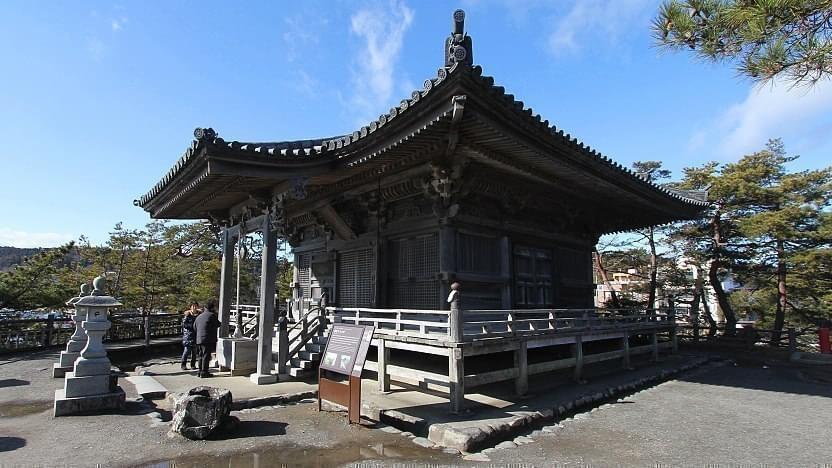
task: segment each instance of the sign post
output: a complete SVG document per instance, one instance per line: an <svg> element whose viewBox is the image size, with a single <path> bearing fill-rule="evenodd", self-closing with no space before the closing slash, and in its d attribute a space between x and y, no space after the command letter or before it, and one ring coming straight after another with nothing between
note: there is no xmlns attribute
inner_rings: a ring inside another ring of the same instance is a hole
<svg viewBox="0 0 832 468"><path fill-rule="evenodd" d="M360 423L361 376L369 347L371 342L374 330L373 326L356 325L336 323L331 330L319 369L318 411L321 411L321 400L327 400L345 406L348 410L348 418L350 423ZM329 372L347 377L347 383L328 377Z"/></svg>

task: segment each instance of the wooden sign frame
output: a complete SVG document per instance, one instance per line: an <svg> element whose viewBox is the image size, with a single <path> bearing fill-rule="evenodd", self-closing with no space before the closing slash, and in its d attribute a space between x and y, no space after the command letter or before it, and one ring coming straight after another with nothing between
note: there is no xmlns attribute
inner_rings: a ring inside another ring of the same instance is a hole
<svg viewBox="0 0 832 468"><path fill-rule="evenodd" d="M360 424L361 394L361 376L366 357L374 331L374 326L355 325L338 323L333 325L318 370L318 411L322 411L322 399L347 407L349 423ZM337 380L326 376L329 372L346 376L348 382L343 384L343 379ZM329 349L332 344L334 349Z"/></svg>

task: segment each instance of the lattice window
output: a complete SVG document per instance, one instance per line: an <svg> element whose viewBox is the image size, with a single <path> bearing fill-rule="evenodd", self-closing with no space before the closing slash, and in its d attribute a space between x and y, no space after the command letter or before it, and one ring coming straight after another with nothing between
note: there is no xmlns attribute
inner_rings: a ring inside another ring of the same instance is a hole
<svg viewBox="0 0 832 468"><path fill-rule="evenodd" d="M430 234L413 238L390 241L389 283L390 288L389 301L392 307L424 309L437 309L439 300L438 282L435 276L439 270L438 235Z"/></svg>
<svg viewBox="0 0 832 468"><path fill-rule="evenodd" d="M376 264L374 248L363 249L343 252L338 255L337 285L338 304L342 307L371 307L375 305L376 272Z"/></svg>
<svg viewBox="0 0 832 468"><path fill-rule="evenodd" d="M553 305L553 264L552 251L548 249L542 249L530 247L516 247L514 251L515 286L514 301L518 307L544 307Z"/></svg>
<svg viewBox="0 0 832 468"><path fill-rule="evenodd" d="M457 249L458 255L458 270L465 272L484 273L499 274L501 254L499 241L495 238L459 233Z"/></svg>
<svg viewBox="0 0 832 468"><path fill-rule="evenodd" d="M298 276L297 281L300 286L302 294L304 298L311 298L311 254L297 254L296 256Z"/></svg>

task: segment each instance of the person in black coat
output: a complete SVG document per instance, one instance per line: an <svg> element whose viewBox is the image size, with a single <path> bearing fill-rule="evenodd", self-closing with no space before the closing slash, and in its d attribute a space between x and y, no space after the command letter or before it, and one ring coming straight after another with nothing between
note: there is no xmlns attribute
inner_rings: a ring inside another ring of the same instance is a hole
<svg viewBox="0 0 832 468"><path fill-rule="evenodd" d="M194 326L196 334L196 341L199 351L199 377L211 377L208 371L211 355L215 351L218 338L218 331L220 324L216 312L216 301L210 300L206 303L204 311L197 316L194 322Z"/></svg>
<svg viewBox="0 0 832 468"><path fill-rule="evenodd" d="M196 369L197 349L195 339L195 333L194 322L200 311L198 302L194 302L190 305L190 309L186 310L182 322L182 330L183 352L181 362L181 368L187 371L187 362L190 357L191 369Z"/></svg>

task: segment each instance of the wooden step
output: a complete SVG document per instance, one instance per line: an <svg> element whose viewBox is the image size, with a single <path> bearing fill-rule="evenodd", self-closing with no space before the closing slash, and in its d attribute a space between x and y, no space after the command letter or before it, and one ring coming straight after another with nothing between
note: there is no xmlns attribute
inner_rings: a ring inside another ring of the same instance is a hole
<svg viewBox="0 0 832 468"><path fill-rule="evenodd" d="M307 343L305 346L305 350L310 352L321 353L324 351L325 345L323 344Z"/></svg>
<svg viewBox="0 0 832 468"><path fill-rule="evenodd" d="M315 373L310 369L302 369L294 368L294 367L289 370L289 375L295 378L306 378L311 376Z"/></svg>
<svg viewBox="0 0 832 468"><path fill-rule="evenodd" d="M315 364L314 362L297 358L293 358L290 360L292 368L306 369L310 369L314 368Z"/></svg>
<svg viewBox="0 0 832 468"><path fill-rule="evenodd" d="M321 357L321 353L317 352L312 352L303 350L298 352L298 357L305 360L314 361L320 361Z"/></svg>

